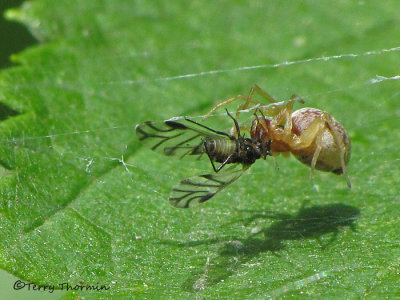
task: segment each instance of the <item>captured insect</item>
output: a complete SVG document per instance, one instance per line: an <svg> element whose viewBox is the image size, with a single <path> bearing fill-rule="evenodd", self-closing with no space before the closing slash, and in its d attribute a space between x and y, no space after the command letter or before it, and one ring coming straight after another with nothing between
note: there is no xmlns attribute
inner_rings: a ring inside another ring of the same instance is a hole
<svg viewBox="0 0 400 300"><path fill-rule="evenodd" d="M240 127L236 119L227 111L227 115L233 120L235 131L235 135L220 131L215 130L202 124L196 122L186 117L180 121L171 119L160 123L148 121L137 125L136 130L140 140L149 145L152 150L159 151L168 156L177 156L181 158L188 155L196 156L200 158L206 153L216 174L207 174L185 179L181 181L178 185L174 187L169 198L170 204L176 207L183 208L187 208L204 202L210 199L223 189L235 181L259 158L266 158L270 153L271 142L267 139L262 139L255 140L241 136ZM229 164L235 164L226 170L225 167ZM214 163L221 163L217 168Z"/></svg>
<svg viewBox="0 0 400 300"><path fill-rule="evenodd" d="M327 112L314 108L302 108L293 112L293 104L297 101L303 103L305 102L295 94L288 102L278 102L258 86L254 85L251 89L248 97L239 95L220 103L213 108L206 116L207 117L220 107L228 104L237 100L246 101L238 107L236 115L237 120L242 110L249 108L250 104L257 105L252 108L257 110L261 113L262 117L256 117L253 121L250 128L251 139L255 144L270 143L270 151L274 157L280 153L286 154L291 153L301 162L311 167L311 178L313 178L314 169L330 172L337 174L343 174L350 189L351 183L347 173L347 165L350 159L351 153L351 145L349 137L344 127ZM272 104L265 105L253 98L255 92Z"/></svg>
<svg viewBox="0 0 400 300"><path fill-rule="evenodd" d="M176 207L187 208L206 201L239 178L257 159L282 154L286 156L291 153L300 161L311 168L311 180L315 169L344 175L349 189L351 185L347 172L347 167L351 154L351 145L349 137L344 127L327 112L314 108L302 108L293 112L293 106L295 102L305 103L297 95L293 95L290 100L278 102L258 86L254 84L248 96L239 95L222 102L215 106L204 118L208 117L219 108L240 99L246 102L239 105L234 118L227 110L227 115L232 119L234 124L229 134L223 131L218 131L185 117L180 123L176 118L160 123L147 121L136 126L136 131L140 140L148 144L152 150L160 151L166 155L183 157L189 155L201 157L206 153L216 174L208 174L182 180L173 190L169 198L170 204ZM238 120L242 112L255 110L250 123L244 122L239 125ZM257 93L267 100L271 104L265 105L252 97ZM241 131L249 131L250 138L241 137ZM227 164L235 164L227 170L219 173ZM241 169L237 170L236 165L242 165ZM256 105L249 109L250 104ZM217 168L215 162L220 163Z"/></svg>

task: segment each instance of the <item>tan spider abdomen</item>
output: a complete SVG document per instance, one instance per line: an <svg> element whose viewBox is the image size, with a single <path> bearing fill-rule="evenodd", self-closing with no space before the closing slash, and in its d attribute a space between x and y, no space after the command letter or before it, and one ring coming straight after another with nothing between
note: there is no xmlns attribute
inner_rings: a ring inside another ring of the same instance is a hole
<svg viewBox="0 0 400 300"><path fill-rule="evenodd" d="M346 131L342 125L326 112L313 108L302 108L292 113L292 133L299 137L297 143L304 147L293 145L291 151L296 158L305 164L311 166L313 157L318 149L318 145L320 145L320 151L314 168L324 171L332 172L336 174L343 174L342 162L342 158L346 166L349 161L351 153L351 145L349 137Z"/></svg>
<svg viewBox="0 0 400 300"><path fill-rule="evenodd" d="M256 104L251 110L254 110L254 118L250 128L251 141L259 144L262 148L269 149L272 155L292 153L297 159L311 168L311 178L313 178L314 169L330 172L337 174L343 174L350 189L351 182L347 172L347 165L349 161L351 153L351 146L349 137L343 126L328 113L319 109L309 108L303 108L293 112L293 106L295 102L304 103L304 101L295 94L287 101L278 102L271 96L263 90L257 85L253 85L248 96L239 95L222 102L215 106L207 115L208 116L214 111L220 107L241 99L246 102L239 106L236 112L236 118L238 119L241 112L248 109L251 104ZM255 92L272 104L266 106L261 102L253 98Z"/></svg>

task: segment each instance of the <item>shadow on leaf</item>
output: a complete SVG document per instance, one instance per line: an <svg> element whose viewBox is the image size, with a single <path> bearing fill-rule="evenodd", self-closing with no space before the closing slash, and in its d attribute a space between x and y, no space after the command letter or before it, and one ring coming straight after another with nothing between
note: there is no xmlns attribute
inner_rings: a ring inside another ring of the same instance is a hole
<svg viewBox="0 0 400 300"><path fill-rule="evenodd" d="M293 215L260 211L242 210L237 212L240 214L252 214L247 218L233 221L234 223L241 222L248 226L251 223L259 219L274 220L273 224L266 228L260 228L254 232L247 238L237 237L227 237L182 243L170 241L164 241L163 243L181 247L193 247L201 245L222 244L217 257L212 259L208 258L204 267L193 272L191 276L183 285L184 289L192 292L201 290L218 283L235 274L238 268L254 257L263 252L269 251L274 255L279 255L279 251L285 247L284 242L288 240L311 239L316 239L324 250L328 246L336 239L340 229L344 227L349 227L355 231L355 223L361 211L355 207L343 204L330 204L330 205L306 207L303 205L297 213ZM331 234L331 237L327 243L323 244L320 237L327 234Z"/></svg>

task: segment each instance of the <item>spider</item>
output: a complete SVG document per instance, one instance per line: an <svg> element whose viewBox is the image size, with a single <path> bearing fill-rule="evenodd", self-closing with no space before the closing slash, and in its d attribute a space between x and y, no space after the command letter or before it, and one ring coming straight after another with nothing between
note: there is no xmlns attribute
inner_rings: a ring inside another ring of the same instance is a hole
<svg viewBox="0 0 400 300"><path fill-rule="evenodd" d="M312 168L310 176L313 180L314 169L330 172L337 174L343 174L349 188L351 187L351 183L347 173L347 167L351 154L351 145L349 137L343 126L328 113L319 109L306 107L293 112L293 105L295 101L303 103L305 102L296 95L293 95L289 101L283 102L278 102L257 85L253 85L248 96L239 95L217 104L206 116L207 117L220 107L238 100L243 100L246 102L239 105L236 115L237 120L241 110L249 108L250 103L255 104L255 118L251 125L250 132L252 140L257 143L264 144L270 141L270 148L271 154L276 156L281 153L286 154L292 153L297 159ZM266 106L253 98L254 92L260 95L272 104ZM256 115L258 111L261 116Z"/></svg>

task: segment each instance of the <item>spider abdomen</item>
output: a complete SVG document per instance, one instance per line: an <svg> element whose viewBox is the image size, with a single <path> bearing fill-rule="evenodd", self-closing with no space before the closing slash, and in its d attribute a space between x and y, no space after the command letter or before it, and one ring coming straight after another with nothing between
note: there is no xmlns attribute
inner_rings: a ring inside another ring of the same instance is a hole
<svg viewBox="0 0 400 300"><path fill-rule="evenodd" d="M314 154L317 149L317 139L320 138L321 149L316 163L315 168L324 171L332 172L336 174L343 173L341 161L341 154L340 147L344 147L344 161L347 166L350 159L351 151L351 145L349 137L345 129L340 123L327 113L321 110L313 108L302 108L292 113L292 132L297 136L303 136L303 140L307 140L311 143L302 147L293 147L291 150L292 154L300 161L307 165L311 165ZM318 133L313 139L311 137ZM311 138L307 139L308 136Z"/></svg>

